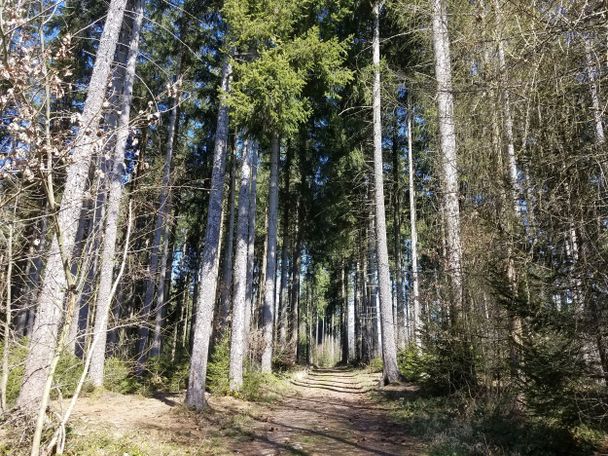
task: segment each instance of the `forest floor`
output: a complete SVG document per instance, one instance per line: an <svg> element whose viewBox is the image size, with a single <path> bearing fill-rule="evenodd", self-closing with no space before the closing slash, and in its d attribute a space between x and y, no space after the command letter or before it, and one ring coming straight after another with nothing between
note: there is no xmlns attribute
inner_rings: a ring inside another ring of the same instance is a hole
<svg viewBox="0 0 608 456"><path fill-rule="evenodd" d="M178 395L158 395L150 397L109 393L83 398L78 402L72 434L76 444L68 446L68 453L82 455L223 455L227 454L327 456L336 455L418 455L424 452L424 445L421 440L408 434L404 426L392 420L388 409L367 394L378 387L379 375L360 370L334 368L303 371L292 375L289 392L273 403L252 403L229 397L210 397L208 410L201 414L192 413L181 406L183 398ZM402 393L413 393L413 388L404 385Z"/></svg>

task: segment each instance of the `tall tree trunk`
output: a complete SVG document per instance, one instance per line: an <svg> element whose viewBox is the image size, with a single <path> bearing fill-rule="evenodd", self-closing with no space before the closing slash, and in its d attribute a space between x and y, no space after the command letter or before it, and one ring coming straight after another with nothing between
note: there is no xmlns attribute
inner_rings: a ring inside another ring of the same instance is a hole
<svg viewBox="0 0 608 456"><path fill-rule="evenodd" d="M237 236L233 276L234 280L230 354L229 371L230 387L231 391L239 391L243 383L243 363L245 354L244 347L246 302L247 298L247 258L249 231L250 192L251 166L251 147L247 139L243 146L238 211Z"/></svg>
<svg viewBox="0 0 608 456"><path fill-rule="evenodd" d="M594 61L593 47L592 46L591 38L588 34L584 34L583 37L585 52L585 68L589 82L589 88L592 105L596 144L603 144L605 141L605 134L602 117L603 113L597 82L597 77L598 71Z"/></svg>
<svg viewBox="0 0 608 456"><path fill-rule="evenodd" d="M266 272L266 279L264 303L262 311L263 337L264 337L263 345L262 362L261 366L262 372L271 372L272 368L273 342L273 330L275 291L277 231L278 213L278 167L280 148L280 139L276 132L272 137L271 152L271 167L268 210L268 236L266 256L267 257Z"/></svg>
<svg viewBox="0 0 608 456"><path fill-rule="evenodd" d="M362 343L363 338L362 333L363 304L364 298L364 284L362 268L362 259L364 256L361 250L359 259L357 260L355 274L355 304L354 308L355 324L355 343L356 347L355 356L355 360L359 361L363 358Z"/></svg>
<svg viewBox="0 0 608 456"><path fill-rule="evenodd" d="M282 225L283 225L281 261L280 286L278 294L279 304L278 303L279 315L278 323L279 329L279 347L286 347L288 327L289 296L287 292L288 287L289 267L289 258L290 236L289 231L290 211L291 207L288 203L290 200L290 175L292 148L287 146L287 157L286 157L284 174L283 216Z"/></svg>
<svg viewBox="0 0 608 456"><path fill-rule="evenodd" d="M229 126L228 107L224 102L220 101L214 149L213 165L207 222L200 268L199 273L199 288L204 291L198 293L196 304L196 312L191 361L188 386L185 402L187 406L200 410L206 405L204 396L209 344L213 319L213 312L216 296L217 279L219 266L219 248L226 159ZM227 59L223 66L222 83L222 92L227 93L229 89L231 70L231 62Z"/></svg>
<svg viewBox="0 0 608 456"><path fill-rule="evenodd" d="M81 212L79 226L76 235L75 246L72 258L71 272L74 277L78 277L84 281L78 302L78 306L72 317L67 343L65 348L67 352L78 356L82 356L82 350L79 349L84 347L83 338L79 338L79 333L82 334L86 329L86 318L84 328L81 328L81 313L88 313L88 302L87 298L90 298L89 288L94 288L94 283L95 276L94 272L96 268L96 253L94 249L99 237L95 227L103 217L103 201L105 197L103 189L103 185L96 186L98 191L92 193L97 194L96 203L93 207L86 201ZM89 236L95 239L88 245L85 241ZM91 210L95 215L91 217ZM77 338L79 339L78 344L76 342ZM79 275L79 270L82 271Z"/></svg>
<svg viewBox="0 0 608 456"><path fill-rule="evenodd" d="M40 294L38 300L38 310L32 333L26 362L24 379L16 405L30 415L38 409L46 406L47 395L46 386L57 346L57 340L59 329L65 318L71 316L68 308L68 315L64 314L64 300L67 294L73 294L75 285L69 270L80 213L82 207L89 169L94 151L94 138L98 129L109 76L127 0L112 0L109 5L107 17L99 45L80 124L80 129L74 144L63 194L55 222L55 234L50 247ZM50 189L51 206L55 206L54 195Z"/></svg>
<svg viewBox="0 0 608 456"><path fill-rule="evenodd" d="M257 179L258 159L257 144L253 143L251 147L251 185L249 207L248 240L247 243L247 278L246 301L245 324L245 334L244 338L245 348L245 355L249 350L249 340L253 314L254 310L254 287L255 249L256 227L257 197Z"/></svg>
<svg viewBox="0 0 608 456"><path fill-rule="evenodd" d="M168 235L168 223L171 206L170 186L171 182L171 170L178 119L179 109L179 94L171 100L172 107L170 112L167 130L167 142L164 160L163 173L159 201L149 262L149 267L142 312L143 323L138 329L138 356L136 369L138 374L143 373L144 364L148 357L148 351L149 329L148 324L152 311L153 302L156 294L157 300L165 298L161 291L164 278L159 276L159 265L161 268L166 260L165 240Z"/></svg>
<svg viewBox="0 0 608 456"><path fill-rule="evenodd" d="M382 335L383 377L385 384L396 382L400 379L397 363L395 338L390 285L390 270L387 243L385 205L384 198L382 139L381 108L380 50L380 41L379 20L381 3L376 2L373 9L374 21L373 44L373 60L374 70L373 93L374 154L374 176L375 198L376 234L380 308L380 319Z"/></svg>
<svg viewBox="0 0 608 456"><path fill-rule="evenodd" d="M163 242L156 300L155 313L155 324L153 334L153 341L150 350L150 356L155 357L160 355L162 350L163 330L167 310L166 305L170 295L171 273L170 273L173 261L174 230L174 226L166 227ZM174 218L177 219L177 209Z"/></svg>
<svg viewBox="0 0 608 456"><path fill-rule="evenodd" d="M217 329L221 331L226 325L230 311L231 296L233 287L233 265L234 243L235 213L236 182L237 166L237 162L236 157L232 153L232 165L230 175L230 193L229 200L228 223L223 262L223 268L221 276L220 295L220 303Z"/></svg>
<svg viewBox="0 0 608 456"><path fill-rule="evenodd" d="M451 321L455 326L463 307L463 291L462 258L460 231L460 216L457 159L453 96L447 9L444 0L433 0L433 16L432 23L435 60L435 70L437 82L437 102L440 148L443 206L447 257L446 268L449 275L451 288Z"/></svg>
<svg viewBox="0 0 608 456"><path fill-rule="evenodd" d="M124 160L127 141L129 134L129 125L131 104L133 97L133 88L139 45L139 39L143 15L143 0L132 0L133 17L123 25L129 28L128 52L126 58L124 71L121 71L123 79L120 89L118 109L120 113L117 127L115 148L110 167L110 178L107 202L107 210L100 265L100 275L95 308L95 320L93 333L97 340L96 345L91 348L93 352L90 365L89 378L93 385L98 387L103 385L108 317L111 305L110 297L113 284L119 216L123 192L123 185L122 180L125 174Z"/></svg>
<svg viewBox="0 0 608 456"><path fill-rule="evenodd" d="M341 285L341 293L340 297L341 305L341 316L339 324L341 330L340 332L341 358L341 362L347 365L349 356L348 357L349 350L347 324L347 313L349 297L348 280L348 272L345 264L343 263L340 269L341 277L340 283Z"/></svg>
<svg viewBox="0 0 608 456"><path fill-rule="evenodd" d="M509 197L506 202L510 213L508 220L516 219L522 225L521 214L519 207L520 187L518 181L518 175L513 126L513 119L511 107L511 99L508 84L509 80L508 76L502 30L503 25L501 5L499 0L494 0L498 33L497 46L501 88L501 103L503 114L503 129L506 142L507 162L507 173L509 185ZM509 320L511 344L510 349L511 367L512 373L517 374L519 359L519 347L522 341L522 319L513 312L509 312ZM507 275L513 297L517 297L518 289L513 248L508 246L508 265Z"/></svg>
<svg viewBox="0 0 608 456"><path fill-rule="evenodd" d="M290 354L296 361L298 357L297 353L298 335L298 325L300 310L300 291L301 283L300 278L301 258L301 254L303 238L303 231L301 227L302 219L302 210L299 196L296 202L297 210L296 208L297 215L294 233L296 240L292 257L293 258L290 297L289 299L291 312L289 318L289 346L294 350Z"/></svg>
<svg viewBox="0 0 608 456"><path fill-rule="evenodd" d="M413 151L413 110L411 100L408 95L407 133L408 137L408 166L409 188L410 221L411 243L411 257L412 279L410 297L411 309L412 335L417 346L420 347L421 343L420 333L421 329L421 311L419 295L418 245L417 220L415 177Z"/></svg>
<svg viewBox="0 0 608 456"><path fill-rule="evenodd" d="M406 308L404 296L403 265L401 230L402 223L401 212L401 184L402 169L398 138L398 118L395 112L395 124L393 129L392 148L393 170L393 231L394 253L394 264L395 300L394 322L395 320L397 343L400 348L404 347L409 336L406 330L407 326L407 322L405 310Z"/></svg>

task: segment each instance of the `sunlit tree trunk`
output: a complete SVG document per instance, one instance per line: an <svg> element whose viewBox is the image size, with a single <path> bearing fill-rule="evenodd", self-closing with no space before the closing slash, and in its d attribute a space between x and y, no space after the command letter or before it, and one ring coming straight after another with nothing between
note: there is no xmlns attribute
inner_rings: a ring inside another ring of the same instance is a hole
<svg viewBox="0 0 608 456"><path fill-rule="evenodd" d="M274 308L275 298L276 262L277 233L278 217L278 170L280 147L280 140L278 134L275 133L272 138L271 151L271 167L268 210L268 235L266 257L266 279L264 301L262 312L263 336L264 340L263 345L262 362L261 366L262 372L271 372L272 368Z"/></svg>
<svg viewBox="0 0 608 456"><path fill-rule="evenodd" d="M296 211L297 215L294 228L295 243L292 256L293 260L291 271L291 282L290 295L289 336L288 345L294 348L290 355L297 360L298 326L298 321L300 317L300 292L301 284L300 279L301 259L301 255L303 239L303 235L301 225L302 221L301 219L302 211L299 197L296 202Z"/></svg>
<svg viewBox="0 0 608 456"><path fill-rule="evenodd" d="M450 280L451 289L450 304L450 318L455 326L463 307L463 287L461 239L457 157L451 66L447 8L444 0L433 0L433 12L432 25L433 43L435 58L435 74L437 81L437 99L441 177L446 246L446 252L447 256L446 267Z"/></svg>
<svg viewBox="0 0 608 456"><path fill-rule="evenodd" d="M150 256L143 306L143 316L144 321L138 329L138 349L137 372L141 373L148 355L148 349L149 331L148 322L152 313L155 295L157 300L156 311L160 311L164 297L164 277L161 277L162 268L166 261L166 239L169 233L168 226L171 207L171 196L170 192L172 163L179 110L179 95L171 100L172 105L169 116L166 149L163 164L163 170L161 187Z"/></svg>
<svg viewBox="0 0 608 456"><path fill-rule="evenodd" d="M289 265L290 262L289 257L290 237L289 228L291 204L289 204L290 184L290 175L292 148L288 147L284 170L283 172L285 185L284 190L284 197L283 214L282 229L283 227L282 242L280 280L278 295L278 307L279 311L278 322L278 327L279 335L278 339L280 347L285 347L287 341L288 323L289 300L288 289Z"/></svg>
<svg viewBox="0 0 608 456"><path fill-rule="evenodd" d="M504 44L502 33L503 21L500 0L494 0L498 33L497 45L500 80L502 86L501 95L501 101L503 117L503 131L506 142L507 162L507 170L510 201L507 201L507 207L511 208L510 220L516 220L521 224L519 205L520 189L518 181L518 172L515 146L513 118L511 106L511 98L508 85L508 78ZM522 341L522 320L515 314L510 312L509 319L511 343L510 353L512 373L517 373L517 367L519 363L519 347ZM508 260L507 273L512 295L517 297L518 289L513 248L508 246Z"/></svg>
<svg viewBox="0 0 608 456"><path fill-rule="evenodd" d="M218 330L225 328L230 310L230 306L233 283L233 266L234 244L235 214L236 187L237 161L232 153L232 166L230 174L230 193L229 200L228 221L223 262L223 268L221 276L220 295L220 303L218 321Z"/></svg>
<svg viewBox="0 0 608 456"><path fill-rule="evenodd" d="M585 54L585 68L589 82L589 88L592 105L593 116L594 120L595 134L596 143L601 144L605 143L605 134L602 117L603 112L597 82L598 69L594 62L594 57L593 48L590 36L586 34L583 35Z"/></svg>
<svg viewBox="0 0 608 456"><path fill-rule="evenodd" d="M382 139L381 108L380 51L380 41L379 20L381 3L376 2L373 9L374 21L373 44L373 63L374 67L373 100L374 150L374 184L375 191L376 241L378 273L380 324L382 335L383 377L385 383L392 383L401 379L397 365L395 336L390 285L390 270L388 254L384 195Z"/></svg>
<svg viewBox="0 0 608 456"><path fill-rule="evenodd" d="M247 243L247 289L246 293L245 334L244 338L245 348L245 355L249 350L249 340L253 314L255 306L254 285L255 251L256 225L257 199L257 181L258 157L257 144L253 143L251 147L251 185L249 207L248 240Z"/></svg>
<svg viewBox="0 0 608 456"><path fill-rule="evenodd" d="M243 364L245 353L245 315L247 307L247 261L249 230L251 163L251 145L247 139L242 147L242 161L239 191L238 216L233 276L234 282L232 315L231 324L231 336L229 370L230 387L231 391L239 391L243 383Z"/></svg>
<svg viewBox="0 0 608 456"><path fill-rule="evenodd" d="M219 262L220 235L225 173L229 123L228 106L221 100L218 116L213 161L213 167L206 229L199 273L199 288L204 291L198 293L196 304L196 312L188 387L186 397L186 405L199 410L205 406L205 400L204 396L209 344L213 319L213 311L215 303ZM231 69L230 61L226 61L223 68L222 81L222 90L225 94L229 89Z"/></svg>
<svg viewBox="0 0 608 456"><path fill-rule="evenodd" d="M25 375L16 405L30 415L37 410L46 396L45 392L49 371L57 346L58 331L65 318L64 300L67 293L71 294L75 293L73 278L68 276L89 170L94 150L94 141L99 125L112 62L116 48L127 0L112 0L109 5L107 17L100 41L80 123L80 128L72 149L71 162L68 168L63 194L55 222L55 234L50 247L38 302L38 310L30 340L29 349L25 365ZM52 206L56 205L52 192L49 196Z"/></svg>
<svg viewBox="0 0 608 456"><path fill-rule="evenodd" d="M421 311L419 293L418 239L417 224L416 194L415 179L415 173L413 153L413 110L411 100L408 100L407 128L408 142L408 167L410 219L411 245L411 257L412 279L410 296L412 335L417 346L420 347L421 343L420 333L421 329Z"/></svg>
<svg viewBox="0 0 608 456"><path fill-rule="evenodd" d="M117 127L114 154L111 161L105 225L100 263L100 274L95 309L95 320L93 333L97 340L96 345L92 347L92 354L89 377L94 386L103 386L108 318L111 305L110 298L113 284L119 217L123 191L123 179L125 175L124 159L129 130L130 110L133 97L133 88L139 45L139 39L143 15L143 0L133 0L132 5L133 19L124 22L130 29L128 35L130 37L124 71L122 85L120 89L118 109L120 113Z"/></svg>

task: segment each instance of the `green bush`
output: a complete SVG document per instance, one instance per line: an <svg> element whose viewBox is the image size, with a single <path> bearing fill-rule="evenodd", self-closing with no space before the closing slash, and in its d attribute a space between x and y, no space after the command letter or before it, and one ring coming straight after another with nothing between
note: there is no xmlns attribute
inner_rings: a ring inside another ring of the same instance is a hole
<svg viewBox="0 0 608 456"><path fill-rule="evenodd" d="M230 335L227 330L223 337L216 343L208 365L206 382L207 388L213 394L225 395L230 393L229 374L230 350Z"/></svg>
<svg viewBox="0 0 608 456"><path fill-rule="evenodd" d="M583 345L574 343L570 335L542 328L538 333L527 338L523 348L522 378L520 382L528 407L533 414L555 420L565 427L571 427L582 422L598 425L603 422L608 411L606 392L599 382L590 382L591 372L587 372Z"/></svg>
<svg viewBox="0 0 608 456"><path fill-rule="evenodd" d="M476 367L477 355L473 346L454 329L438 332L437 337L425 343L425 351L418 357L420 367L416 367L420 374L420 380L427 389L440 394L452 393L462 389L474 389L477 385L477 378Z"/></svg>
<svg viewBox="0 0 608 456"><path fill-rule="evenodd" d="M189 371L189 363L187 359L177 360L172 360L170 355L166 354L161 355L150 359L146 365L146 372L140 380L140 392L144 394L156 391L161 391L171 393L179 393L187 387Z"/></svg>
<svg viewBox="0 0 608 456"><path fill-rule="evenodd" d="M286 393L288 389L287 385L283 377L270 373L263 373L259 371L249 370L245 372L243 380L243 385L238 396L248 401L257 402L272 402L280 399L282 395Z"/></svg>
<svg viewBox="0 0 608 456"><path fill-rule="evenodd" d="M13 405L17 398L20 389L24 374L24 365L28 350L27 349L27 340L21 340L20 343L15 344L9 351L9 372L6 395L7 395L7 403L9 407ZM0 344L0 356L3 356L4 350L4 346Z"/></svg>
<svg viewBox="0 0 608 456"><path fill-rule="evenodd" d="M413 382L421 381L425 375L424 369L425 357L424 353L413 343L406 346L406 348L400 351L397 358L399 370L404 377L406 381Z"/></svg>
<svg viewBox="0 0 608 456"><path fill-rule="evenodd" d="M132 366L128 362L114 356L106 359L104 369L104 388L110 391L125 394L132 393L137 390L137 381L132 372Z"/></svg>
<svg viewBox="0 0 608 456"><path fill-rule="evenodd" d="M428 451L430 455L528 455L532 456L569 455L591 455L602 438L601 434L588 428L566 429L545 418L528 416L516 407L517 401L511 392L483 392L471 397L465 391L450 395L436 396L420 395L408 400L403 399L396 411L396 417L407 426L409 431L430 443Z"/></svg>
<svg viewBox="0 0 608 456"><path fill-rule="evenodd" d="M368 371L372 373L376 373L384 371L383 370L383 361L382 357L378 356L370 360L369 364L367 366Z"/></svg>
<svg viewBox="0 0 608 456"><path fill-rule="evenodd" d="M67 353L63 353L59 360L55 373L53 388L51 392L51 398L58 398L60 392L62 397L71 397L74 392L82 374L83 368L83 364L81 360L72 354ZM23 381L25 360L28 352L27 343L27 339L23 339L9 349L9 364L10 368L7 386L7 402L9 406L12 406L16 400ZM3 353L3 346L0 346L0 354Z"/></svg>
<svg viewBox="0 0 608 456"><path fill-rule="evenodd" d="M74 393L79 381L80 381L84 368L82 360L70 353L63 353L59 360L55 374L54 381L54 387L51 394L52 399L58 397L60 392L63 397L71 397Z"/></svg>

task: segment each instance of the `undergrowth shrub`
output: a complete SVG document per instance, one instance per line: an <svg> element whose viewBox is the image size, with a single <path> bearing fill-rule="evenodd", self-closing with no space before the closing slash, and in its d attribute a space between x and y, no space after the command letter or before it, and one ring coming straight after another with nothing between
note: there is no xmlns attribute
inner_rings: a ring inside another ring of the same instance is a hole
<svg viewBox="0 0 608 456"><path fill-rule="evenodd" d="M408 345L402 350L398 352L397 360L399 369L405 380L411 382L420 382L425 376L424 365L426 360L425 355L414 343Z"/></svg>
<svg viewBox="0 0 608 456"><path fill-rule="evenodd" d="M608 394L604 386L598 381L589 381L593 376L584 359L584 349L582 345L574 342L571 336L554 331L540 331L526 339L523 352L522 377L520 384L526 400L526 404L531 413L553 420L568 428L580 423L584 423L590 426L605 426L605 418L608 414Z"/></svg>
<svg viewBox="0 0 608 456"><path fill-rule="evenodd" d="M244 375L242 388L238 396L248 401L257 402L272 402L277 400L289 390L285 379L282 375L278 375L271 373L265 373L254 370L247 370Z"/></svg>
<svg viewBox="0 0 608 456"><path fill-rule="evenodd" d="M104 388L110 391L125 394L132 393L136 391L138 387L138 383L132 371L132 367L131 363L117 357L113 356L106 359L104 370Z"/></svg>
<svg viewBox="0 0 608 456"><path fill-rule="evenodd" d="M24 374L24 365L27 354L27 341L23 340L21 344L14 344L9 351L9 371L6 395L7 399L7 403L10 408L13 405L17 398ZM3 354L4 346L0 343L0 357Z"/></svg>
<svg viewBox="0 0 608 456"><path fill-rule="evenodd" d="M180 359L172 360L170 354L163 353L159 356L153 358L148 361L146 365L146 372L143 377L140 392L144 394L149 394L155 391L162 391L168 393L178 393L184 390L187 386L189 371L189 361L186 359Z"/></svg>
<svg viewBox="0 0 608 456"><path fill-rule="evenodd" d="M56 400L60 395L63 397L71 397L74 392L82 374L83 368L83 364L81 360L72 354L67 353L63 353L60 358L55 373L53 387L51 391L51 398ZM9 351L9 371L6 395L9 407L14 405L20 390L24 375L25 367L25 362L28 352L27 339L22 339L19 344L14 344ZM0 344L0 354L3 353L3 346Z"/></svg>
<svg viewBox="0 0 608 456"><path fill-rule="evenodd" d="M212 394L225 395L230 392L229 375L230 349L230 335L227 330L223 336L215 345L208 364L206 382L207 388Z"/></svg>
<svg viewBox="0 0 608 456"><path fill-rule="evenodd" d="M74 393L83 373L84 366L82 360L70 353L64 353L60 357L55 373L53 390L51 392L51 398L57 398L60 392L63 397L71 397Z"/></svg>
<svg viewBox="0 0 608 456"><path fill-rule="evenodd" d="M419 395L413 398L402 399L395 411L397 419L405 424L410 432L428 441L430 445L428 455L490 455L505 456L509 455L550 456L561 455L565 456L590 455L601 442L602 434L583 426L573 429L565 429L553 420L526 415L516 406L517 402L513 392L480 392L473 396L463 391L447 395Z"/></svg>
<svg viewBox="0 0 608 456"><path fill-rule="evenodd" d="M467 339L462 337L455 327L448 330L436 329L436 336L424 342L424 354L419 357L419 368L421 381L426 388L437 394L443 394L452 393L462 389L468 390L475 389L477 382L476 366L478 362L478 355L474 347Z"/></svg>
<svg viewBox="0 0 608 456"><path fill-rule="evenodd" d="M383 370L383 361L382 357L378 356L371 359L367 366L367 370L372 373L376 373L384 371Z"/></svg>

